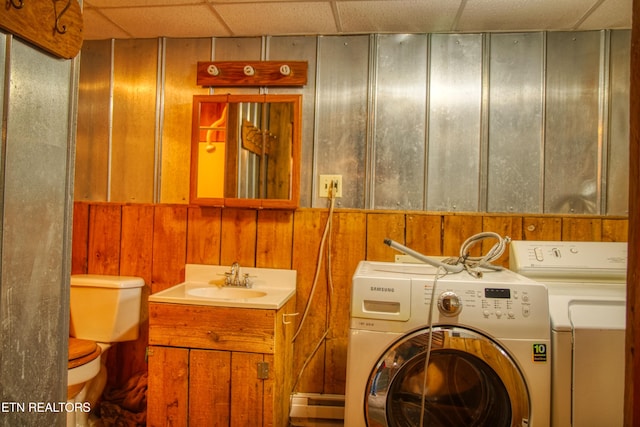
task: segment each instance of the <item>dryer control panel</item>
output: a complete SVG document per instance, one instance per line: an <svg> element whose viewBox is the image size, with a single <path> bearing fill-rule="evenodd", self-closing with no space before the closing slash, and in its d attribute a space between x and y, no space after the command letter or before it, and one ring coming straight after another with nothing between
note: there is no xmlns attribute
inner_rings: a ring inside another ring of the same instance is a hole
<svg viewBox="0 0 640 427"><path fill-rule="evenodd" d="M558 241L511 241L510 246L510 270L534 279L558 280L567 280L585 282L618 282L626 280L627 251L627 243L621 242L580 242Z"/></svg>

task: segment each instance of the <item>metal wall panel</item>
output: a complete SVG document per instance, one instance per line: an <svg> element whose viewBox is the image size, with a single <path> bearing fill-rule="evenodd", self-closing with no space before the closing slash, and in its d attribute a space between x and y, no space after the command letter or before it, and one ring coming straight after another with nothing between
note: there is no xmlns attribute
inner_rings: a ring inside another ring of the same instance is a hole
<svg viewBox="0 0 640 427"><path fill-rule="evenodd" d="M72 61L57 59L13 37L8 52L8 78L10 82L4 95L7 107L3 132L5 146L1 236L2 244L0 275L0 379L0 402L53 402L66 401L67 342L69 305L68 296L68 247L70 243L68 231L71 219L70 204L73 139L70 134L72 101L76 86L72 86ZM66 414L52 412L32 413L16 411L4 414L0 419L1 425L64 425Z"/></svg>
<svg viewBox="0 0 640 427"><path fill-rule="evenodd" d="M616 31L611 33L610 66L610 75L609 134L609 146L607 166L607 194L606 215L628 215L629 157L629 142L630 138L629 129L630 118L629 105L630 81L630 31Z"/></svg>
<svg viewBox="0 0 640 427"><path fill-rule="evenodd" d="M80 80L78 98L78 111L76 145L76 153L75 200L108 200L111 111L112 41L108 40L102 41L85 41L82 48Z"/></svg>
<svg viewBox="0 0 640 427"><path fill-rule="evenodd" d="M332 36L320 38L318 46L318 64L316 90L315 152L314 181L321 174L339 174L343 176L343 196L335 202L338 207L364 208L368 112L369 36ZM327 200L318 197L317 185L314 185L313 207L326 207Z"/></svg>
<svg viewBox="0 0 640 427"><path fill-rule="evenodd" d="M113 117L111 155L111 184L110 201L148 203L154 202L155 184L156 139L159 135L157 127L158 63L158 40L147 39L145 40L116 40L114 50Z"/></svg>
<svg viewBox="0 0 640 427"><path fill-rule="evenodd" d="M428 35L385 35L377 37L376 56L377 63L376 80L373 89L375 101L373 149L374 156L372 204L373 208L419 210L424 209L426 125Z"/></svg>
<svg viewBox="0 0 640 427"><path fill-rule="evenodd" d="M259 37L254 37L244 38L216 38L214 41L214 51L213 60L220 61L260 60L263 59L263 39ZM216 88L212 91L216 94L257 94L261 93L260 88L246 87L231 87L227 88Z"/></svg>
<svg viewBox="0 0 640 427"><path fill-rule="evenodd" d="M315 100L316 86L316 71L317 37L300 36L298 37L270 37L267 41L268 45L267 50L268 60L278 60L283 59L308 61L307 84L301 88L284 88L276 87L268 89L269 93L280 94L294 93L302 95L302 142L301 161L302 165L313 165L314 135ZM301 170L300 185L300 206L311 206L313 182L313 168L304 166Z"/></svg>
<svg viewBox="0 0 640 427"><path fill-rule="evenodd" d="M489 141L487 187L487 212L541 212L542 204L542 161L544 142L543 119L544 63L544 33L521 33L519 34L491 34L489 48L489 78L488 82L489 100Z"/></svg>
<svg viewBox="0 0 640 427"><path fill-rule="evenodd" d="M483 35L479 34L435 34L431 36L430 57L428 145L427 198L427 210L442 211L477 211L479 200L480 149L481 129Z"/></svg>
<svg viewBox="0 0 640 427"><path fill-rule="evenodd" d="M159 203L189 203L192 105L193 95L207 95L210 89L201 87L196 84L197 62L210 60L212 39L166 39L164 44L163 67L163 101L160 106L162 114L161 127L160 192Z"/></svg>
<svg viewBox="0 0 640 427"><path fill-rule="evenodd" d="M252 59L292 59L309 61L309 83L301 88L216 88L215 93L303 93L303 134L301 207L325 207L327 201L317 196L317 179L320 174L343 174L344 196L336 202L343 207L388 209L509 212L588 213L625 214L627 210L628 96L629 31L498 34L439 34L225 38L192 40L161 40L165 50L157 50L154 40L117 42L114 62L108 64L106 54L86 52L78 123L79 135L77 197L103 201L109 138L113 140L112 177L128 173L116 187L133 194L141 187L153 187L150 170L162 184L153 201L186 204L186 146L179 143L190 131L179 123L190 119L184 100L198 91L214 91L196 87L189 71L199 59L231 60ZM107 72L113 67L116 85L109 93ZM114 96L114 121L109 123L109 96ZM118 155L122 151L136 163L128 167ZM136 44L147 45L142 56L132 47ZM143 149L122 148L127 140ZM159 69L163 77L151 89ZM119 201L124 198L107 196L106 200ZM141 201L136 194L125 201ZM159 56L164 61L160 67L155 66Z"/></svg>
<svg viewBox="0 0 640 427"><path fill-rule="evenodd" d="M544 213L598 213L600 185L599 178L599 162L600 146L599 131L601 127L599 111L600 101L601 44L602 32L555 32L547 34L546 119L545 142L545 182Z"/></svg>

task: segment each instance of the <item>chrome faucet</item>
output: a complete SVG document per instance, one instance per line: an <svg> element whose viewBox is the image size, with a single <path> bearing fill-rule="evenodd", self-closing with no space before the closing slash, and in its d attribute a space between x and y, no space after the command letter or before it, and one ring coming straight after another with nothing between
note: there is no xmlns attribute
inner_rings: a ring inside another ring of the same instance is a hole
<svg viewBox="0 0 640 427"><path fill-rule="evenodd" d="M249 274L244 274L241 279L240 266L238 262L234 262L231 266L230 272L225 272L225 285L228 286L240 287L251 288L252 284L249 278Z"/></svg>

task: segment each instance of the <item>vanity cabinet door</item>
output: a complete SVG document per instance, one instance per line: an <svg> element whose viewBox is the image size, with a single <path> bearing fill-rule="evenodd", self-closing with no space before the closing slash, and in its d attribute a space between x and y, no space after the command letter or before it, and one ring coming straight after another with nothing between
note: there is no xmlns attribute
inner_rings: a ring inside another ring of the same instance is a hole
<svg viewBox="0 0 640 427"><path fill-rule="evenodd" d="M189 349L179 348L151 346L148 353L148 381L147 404L147 427L169 426L176 427L188 427L188 405L189 367Z"/></svg>
<svg viewBox="0 0 640 427"><path fill-rule="evenodd" d="M230 401L231 352L208 350L200 350L192 349L189 356L189 425L194 426L231 426L230 419L231 405Z"/></svg>

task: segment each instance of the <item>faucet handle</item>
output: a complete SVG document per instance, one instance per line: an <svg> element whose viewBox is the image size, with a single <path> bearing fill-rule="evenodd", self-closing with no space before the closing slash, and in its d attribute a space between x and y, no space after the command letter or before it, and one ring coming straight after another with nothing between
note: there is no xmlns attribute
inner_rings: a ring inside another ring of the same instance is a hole
<svg viewBox="0 0 640 427"><path fill-rule="evenodd" d="M233 283L233 273L231 272L226 272L224 273L225 279L225 285L228 286L232 285Z"/></svg>
<svg viewBox="0 0 640 427"><path fill-rule="evenodd" d="M243 276L243 281L244 287L249 288L251 288L253 284L248 273L244 273Z"/></svg>

